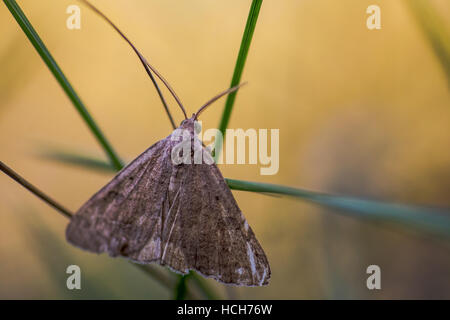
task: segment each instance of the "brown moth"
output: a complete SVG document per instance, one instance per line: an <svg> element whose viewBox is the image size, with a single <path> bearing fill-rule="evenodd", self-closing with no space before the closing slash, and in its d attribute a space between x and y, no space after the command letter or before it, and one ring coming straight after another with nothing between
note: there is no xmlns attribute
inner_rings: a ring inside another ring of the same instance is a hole
<svg viewBox="0 0 450 320"><path fill-rule="evenodd" d="M87 201L74 215L66 230L66 238L72 244L80 248L97 253L105 252L114 257L119 256L125 257L135 262L146 264L154 262L168 267L175 272L186 274L192 269L207 277L211 277L223 283L248 286L259 286L268 284L271 273L267 258L236 202L220 171L210 156L210 152L203 147L196 136L196 121L199 115L206 107L219 98L237 90L240 86L236 86L218 95L206 103L191 118L183 120L178 128L170 135L154 144L123 169L105 186ZM187 140L191 142L189 151L175 149L180 145L179 131L187 132ZM177 164L173 160L173 155L178 153L188 160ZM154 70L133 46L143 64ZM200 148L202 161L195 161L195 154ZM166 81L156 72L155 74L167 85ZM131 44L119 30L113 25L118 32ZM112 24L104 15L94 8L103 17ZM169 87L178 103L180 101ZM184 113L184 107L179 103Z"/></svg>

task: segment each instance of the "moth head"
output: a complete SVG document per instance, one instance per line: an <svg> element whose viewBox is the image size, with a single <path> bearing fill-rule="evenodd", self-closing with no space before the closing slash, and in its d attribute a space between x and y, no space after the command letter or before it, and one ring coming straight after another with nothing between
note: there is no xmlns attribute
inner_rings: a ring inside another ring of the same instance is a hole
<svg viewBox="0 0 450 320"><path fill-rule="evenodd" d="M197 121L195 118L195 114L193 114L193 115L191 118L183 120L181 123L179 128L182 129L187 130L192 134L190 135L194 134L198 135L201 132L202 128L201 122Z"/></svg>
<svg viewBox="0 0 450 320"><path fill-rule="evenodd" d="M194 117L192 117L188 119L184 119L181 123L179 127L181 129L187 130L192 133L194 133L195 127L195 122Z"/></svg>

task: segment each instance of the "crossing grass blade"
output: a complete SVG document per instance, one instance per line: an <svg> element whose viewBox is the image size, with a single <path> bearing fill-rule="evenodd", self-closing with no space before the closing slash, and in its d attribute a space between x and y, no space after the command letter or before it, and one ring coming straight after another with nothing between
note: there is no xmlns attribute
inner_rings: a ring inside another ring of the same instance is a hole
<svg viewBox="0 0 450 320"><path fill-rule="evenodd" d="M386 222L392 222L417 229L421 231L426 231L438 235L450 237L450 209L433 208L363 199L354 197L334 195L295 188L278 185L230 179L226 179L229 187L235 190L271 193L285 195L303 199L324 206L338 209L345 215L361 218Z"/></svg>

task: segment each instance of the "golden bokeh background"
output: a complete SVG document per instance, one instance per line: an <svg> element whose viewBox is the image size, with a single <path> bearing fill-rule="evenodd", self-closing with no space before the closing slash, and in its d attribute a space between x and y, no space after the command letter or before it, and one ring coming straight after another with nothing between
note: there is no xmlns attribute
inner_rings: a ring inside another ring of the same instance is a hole
<svg viewBox="0 0 450 320"><path fill-rule="evenodd" d="M250 84L239 92L230 123L231 128L280 128L280 170L275 176L261 176L256 165L221 165L223 176L231 178L273 183L332 193L425 205L450 206L450 99L448 82L444 70L412 12L407 0L287 0L283 1L265 0L262 6L243 77ZM450 247L448 242L399 227L350 218L335 210L325 209L299 200L271 197L254 193L234 192L236 199L266 252L272 267L272 278L269 286L261 288L227 288L208 280L224 297L289 299L320 298L450 298ZM0 147L0 159L74 212L113 175L49 161L41 156L44 149L56 148L103 157L101 149L67 97L2 2L0 6ZM66 29L66 8L77 0L19 0L19 4L115 149L125 160L131 160L152 144L170 133L171 128L157 95L135 54L105 22L81 5L81 30ZM66 219L4 175L0 175L0 298L116 298L135 299L170 298L174 294L122 260L83 252L67 244L64 237ZM191 113L211 97L229 85L251 1L161 0L92 0L94 4L120 26L152 64L167 78ZM66 266L78 264L82 271L82 291L69 291L66 287ZM366 267L372 264L380 265L382 272L382 290L369 291L366 287ZM201 115L205 128L217 127L223 108L223 99ZM371 3L381 6L381 30L368 30L366 9ZM444 0L428 1L443 19L450 15L450 4ZM175 103L170 99L172 110L178 122L183 118Z"/></svg>

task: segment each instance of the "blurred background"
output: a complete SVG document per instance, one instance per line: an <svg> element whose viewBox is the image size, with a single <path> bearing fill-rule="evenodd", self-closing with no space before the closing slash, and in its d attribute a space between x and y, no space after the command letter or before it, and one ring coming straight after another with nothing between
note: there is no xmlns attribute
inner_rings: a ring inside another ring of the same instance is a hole
<svg viewBox="0 0 450 320"><path fill-rule="evenodd" d="M223 176L230 178L273 183L338 194L423 205L450 206L450 100L447 62L438 56L424 29L424 21L432 21L436 30L449 33L450 2L443 0L416 1L358 0L265 0L262 6L243 77L250 84L239 92L229 128L280 128L280 170L275 176L261 176L256 165L221 165ZM212 280L207 281L224 297L258 299L323 299L450 298L450 246L448 241L423 235L401 227L362 221L302 201L237 191L233 193L268 256L272 270L271 284L262 288L236 288L229 290ZM44 159L41 155L47 148L57 148L104 158L103 152L71 103L2 2L0 6L0 159L68 208L75 211L95 192L112 178L113 174L66 165ZM135 54L104 21L74 0L19 0L19 4L117 152L128 161L171 132L170 124L153 87ZM83 298L164 299L174 294L125 261L83 252L66 243L64 233L68 220L4 175L0 175L0 298L50 299ZM251 2L239 0L216 1L136 0L91 0L127 34L146 57L171 82L190 114L211 97L229 85ZM82 271L82 290L69 291L66 287L66 266L78 264ZM381 266L382 290L366 289L366 267L372 264ZM81 8L81 30L66 29L66 7L77 3ZM202 115L204 128L217 128L224 104L224 99ZM381 7L381 30L368 30L366 8L374 3ZM417 3L425 3L440 20L417 8ZM179 123L183 116L171 99L171 110Z"/></svg>

